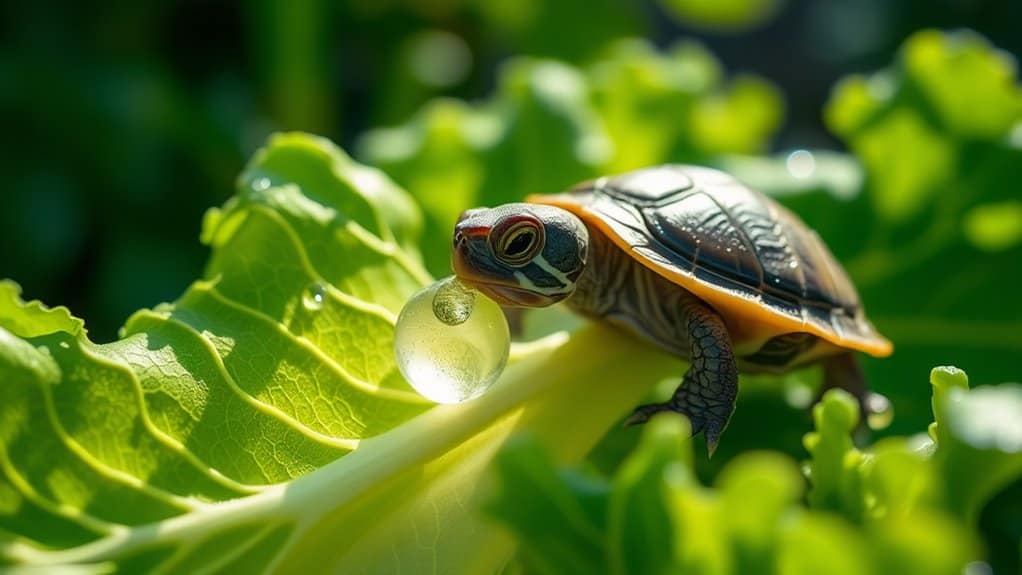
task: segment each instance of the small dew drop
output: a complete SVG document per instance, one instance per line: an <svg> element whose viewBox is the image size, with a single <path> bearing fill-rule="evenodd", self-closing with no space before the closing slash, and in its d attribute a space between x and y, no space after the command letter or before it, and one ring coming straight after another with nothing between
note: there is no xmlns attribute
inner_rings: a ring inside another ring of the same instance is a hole
<svg viewBox="0 0 1022 575"><path fill-rule="evenodd" d="M794 269L798 267L798 262L794 260L791 260L788 265L789 268Z"/></svg>
<svg viewBox="0 0 1022 575"><path fill-rule="evenodd" d="M253 189L257 191L261 191L265 190L269 188L271 184L269 178L264 177L261 177L254 179L251 185Z"/></svg>
<svg viewBox="0 0 1022 575"><path fill-rule="evenodd" d="M806 150L797 150L789 154L786 161L786 166L790 174L797 179L806 179L812 176L815 170L815 159L812 153Z"/></svg>
<svg viewBox="0 0 1022 575"><path fill-rule="evenodd" d="M323 283L316 282L309 285L304 291L302 301L305 308L311 311L316 311L322 308L327 296L327 288Z"/></svg>
<svg viewBox="0 0 1022 575"><path fill-rule="evenodd" d="M869 428L873 430L881 430L886 428L892 423L894 415L893 407L888 398L872 391L866 399L866 405L868 413L866 422Z"/></svg>
<svg viewBox="0 0 1022 575"><path fill-rule="evenodd" d="M475 301L475 291L461 283L455 276L447 280L443 280L435 292L432 303L433 312L437 319L449 326L459 325L467 321L473 312Z"/></svg>
<svg viewBox="0 0 1022 575"><path fill-rule="evenodd" d="M70 346L68 342L62 341L57 345L63 349L70 349Z"/></svg>

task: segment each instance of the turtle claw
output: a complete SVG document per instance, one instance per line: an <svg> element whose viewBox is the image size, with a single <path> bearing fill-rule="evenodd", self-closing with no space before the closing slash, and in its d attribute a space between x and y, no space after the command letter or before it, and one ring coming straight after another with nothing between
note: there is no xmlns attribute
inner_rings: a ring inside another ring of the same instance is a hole
<svg viewBox="0 0 1022 575"><path fill-rule="evenodd" d="M645 423L651 419L657 414L663 412L670 412L677 413L684 416L690 423L693 436L704 428L703 418L688 413L672 402L666 402L662 403L647 404L637 407L629 417L625 419L623 426L630 426Z"/></svg>
<svg viewBox="0 0 1022 575"><path fill-rule="evenodd" d="M690 424L692 437L703 431L707 447L708 456L712 458L719 444L721 435L726 425L726 421L722 423L713 418L708 419L704 417L691 415L680 410L677 406L673 406L670 402L656 404L648 404L637 407L629 417L624 420L623 425L630 426L645 423L657 414L666 411L678 413L686 417Z"/></svg>
<svg viewBox="0 0 1022 575"><path fill-rule="evenodd" d="M636 408L630 416L624 420L623 425L627 427L640 424L645 423L658 413L665 411L672 411L668 404L646 404Z"/></svg>
<svg viewBox="0 0 1022 575"><path fill-rule="evenodd" d="M708 458L712 458L718 447L720 438L725 426L717 423L712 420L703 426L704 435L707 448Z"/></svg>

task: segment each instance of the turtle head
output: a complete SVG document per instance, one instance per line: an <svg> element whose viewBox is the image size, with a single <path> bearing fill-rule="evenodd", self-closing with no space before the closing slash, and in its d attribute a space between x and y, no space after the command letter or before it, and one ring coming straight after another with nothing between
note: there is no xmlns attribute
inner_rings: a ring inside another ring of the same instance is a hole
<svg viewBox="0 0 1022 575"><path fill-rule="evenodd" d="M533 204L511 203L492 208L471 209L462 214L454 230L452 259L454 270L459 279L482 292L501 305L517 307L544 307L562 300L572 294L586 263L589 235L585 225L573 214L557 207Z"/></svg>

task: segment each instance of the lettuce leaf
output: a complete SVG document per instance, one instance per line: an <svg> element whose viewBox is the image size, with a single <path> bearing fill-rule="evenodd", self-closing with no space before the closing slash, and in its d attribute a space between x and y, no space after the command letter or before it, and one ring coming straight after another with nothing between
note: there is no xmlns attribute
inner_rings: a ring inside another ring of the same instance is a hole
<svg viewBox="0 0 1022 575"><path fill-rule="evenodd" d="M727 462L712 486L703 486L694 471L687 421L674 414L658 416L645 427L638 445L612 477L557 465L535 439L523 438L506 446L496 459L497 486L486 509L522 541L521 562L529 572L611 574L728 573L961 573L984 555L976 533L976 511L997 491L1022 478L1022 387L1015 384L981 387L970 391L963 372L954 368L935 368L932 375L938 441L915 437L890 438L862 451L851 444L858 414L856 400L842 390L830 390L814 410L816 429L804 438L811 459L805 464L808 485L794 460L776 452L745 452Z"/></svg>
<svg viewBox="0 0 1022 575"><path fill-rule="evenodd" d="M355 163L328 141L302 134L283 134L272 137L240 176L237 195L205 217L202 239L213 250L206 272L177 301L134 313L117 341L97 345L67 309L23 301L14 282L0 282L0 561L7 564L171 573L336 571L393 573L402 570L472 573L497 570L509 557L513 543L475 513L480 476L497 449L513 431L527 430L555 446L558 461L576 461L646 391L642 383L679 369L677 362L598 327L515 347L510 368L490 393L466 404L434 407L410 389L397 370L393 352L393 322L406 297L430 280L413 248L422 220L407 195L379 172ZM619 385L627 377L639 385Z"/></svg>

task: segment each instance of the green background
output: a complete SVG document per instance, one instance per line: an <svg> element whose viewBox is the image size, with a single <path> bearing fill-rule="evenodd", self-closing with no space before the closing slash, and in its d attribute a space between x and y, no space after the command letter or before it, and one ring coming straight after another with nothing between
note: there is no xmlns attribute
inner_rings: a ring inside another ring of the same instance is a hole
<svg viewBox="0 0 1022 575"><path fill-rule="evenodd" d="M0 220L0 275L18 279L27 296L69 305L76 315L88 317L91 336L107 342L134 309L175 298L201 270L208 253L196 241L203 211L228 197L243 163L273 130L302 129L325 135L351 151L357 137L369 128L402 123L429 98L441 94L476 100L493 92L499 65L515 54L549 56L584 65L616 37L643 36L661 47L686 38L701 38L729 71L752 72L768 78L783 92L787 113L769 148L841 146L822 124L821 109L835 81L849 73L871 71L887 64L897 46L913 31L923 28L974 28L1010 54L1022 52L1022 7L1011 1L821 1L703 3L712 5L779 4L760 24L737 28L706 25L670 7L688 2L559 1L371 0L332 3L321 0L233 2L107 2L97 5L47 0L4 3L0 20L0 107L8 143L0 160L5 185ZM454 34L454 52L468 54L468 69L438 86L413 73L412 57L437 33Z"/></svg>
<svg viewBox="0 0 1022 575"><path fill-rule="evenodd" d="M973 386L1022 380L1022 198L1022 101L1013 59L1022 51L1022 6L1018 2L738 1L664 0L660 2L467 0L310 2L107 4L99 8L45 1L4 6L0 52L0 104L9 144L0 158L5 183L0 222L0 276L19 281L27 298L65 306L86 321L92 341L111 342L132 311L177 298L202 271L209 253L197 240L204 211L229 197L245 161L274 131L303 130L327 136L364 162L380 167L419 200L425 214L421 250L433 275L445 275L448 225L462 208L511 200L530 192L551 192L586 177L667 161L715 164L782 198L818 230L856 281L872 319L897 345L893 358L864 362L872 384L895 403L895 423L878 435L915 433L931 421L927 375L933 365L954 364L968 371ZM811 370L783 380L746 378L735 419L714 462L696 456L699 474L708 479L737 452L766 447L804 458L799 437L811 427L802 400L817 374ZM1017 481L989 505L979 524L997 554L995 565L1017 565L1020 487ZM597 468L614 470L638 437L635 430L610 434L590 459ZM784 164L793 149L813 149L817 169L809 179L794 178Z"/></svg>

